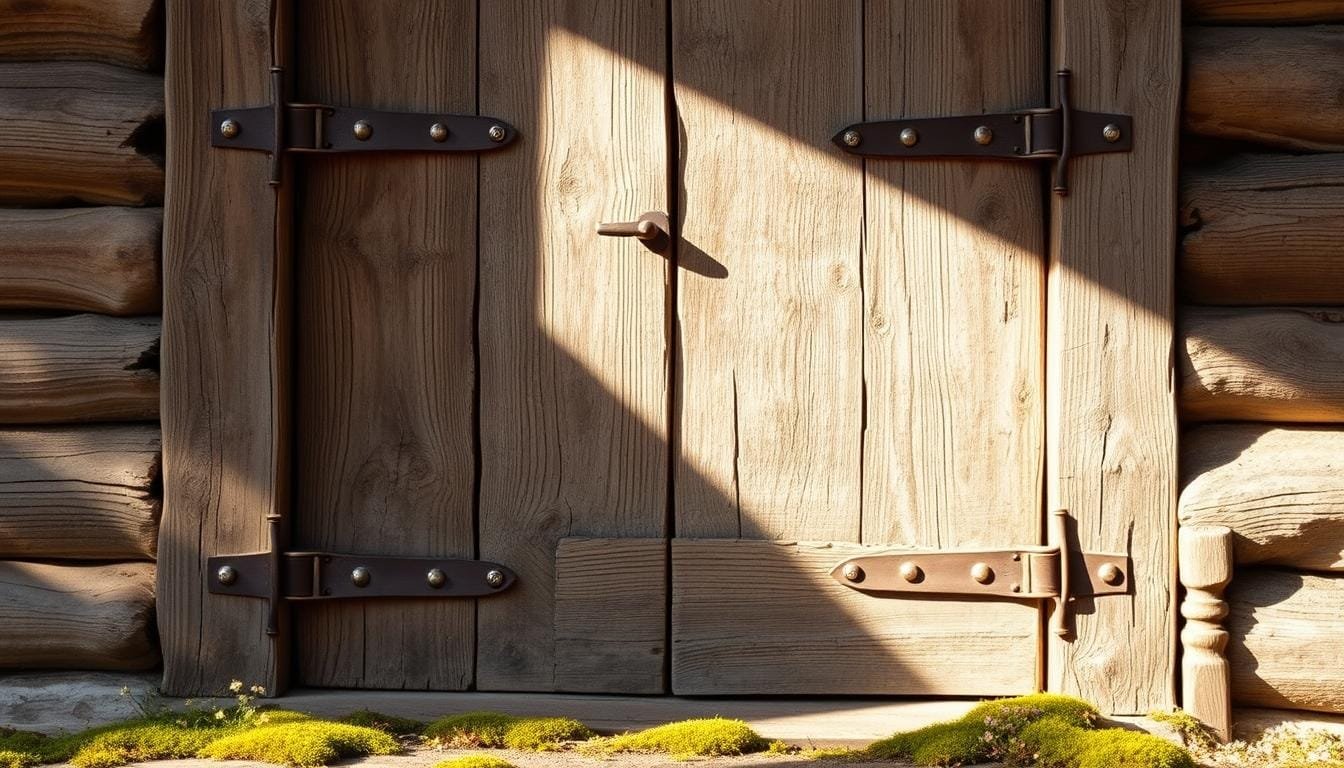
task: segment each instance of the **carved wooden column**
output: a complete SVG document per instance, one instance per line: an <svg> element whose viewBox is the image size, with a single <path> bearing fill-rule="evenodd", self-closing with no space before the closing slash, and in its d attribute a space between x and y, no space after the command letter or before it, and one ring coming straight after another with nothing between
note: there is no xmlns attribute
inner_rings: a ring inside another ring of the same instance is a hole
<svg viewBox="0 0 1344 768"><path fill-rule="evenodd" d="M1229 668L1225 653L1229 635L1222 623L1229 611L1223 593L1233 574L1232 532L1223 526L1190 526L1179 529L1179 579L1186 592L1180 611L1186 622L1180 635L1182 647L1183 708L1216 732L1220 739L1226 741L1230 736L1231 714Z"/></svg>

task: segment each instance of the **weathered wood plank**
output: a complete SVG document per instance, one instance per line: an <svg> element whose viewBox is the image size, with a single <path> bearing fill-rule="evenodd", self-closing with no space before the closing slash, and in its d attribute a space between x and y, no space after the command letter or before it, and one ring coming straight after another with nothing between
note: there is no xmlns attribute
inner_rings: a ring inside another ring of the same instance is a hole
<svg viewBox="0 0 1344 768"><path fill-rule="evenodd" d="M96 421L132 421L156 419L159 412L159 353L160 323L158 318L112 318L94 315L77 315L59 318L0 320L0 423L33 424Z"/></svg>
<svg viewBox="0 0 1344 768"><path fill-rule="evenodd" d="M88 60L140 69L153 69L162 62L162 12L160 0L0 0L0 60Z"/></svg>
<svg viewBox="0 0 1344 768"><path fill-rule="evenodd" d="M165 210L163 427L165 496L160 538L158 623L164 651L164 693L178 697L220 692L235 678L282 691L288 672L286 635L274 642L264 634L266 606L262 600L220 599L207 595L206 560L211 555L264 550L268 545L266 515L288 513L289 369L287 196L292 184L274 191L269 187L270 163L264 153L216 151L209 148L209 109L239 104L264 104L270 99L270 63L269 1L249 0L221 4L168 0L166 62L169 151L172 157ZM217 66L224 62L254 62L255 66Z"/></svg>
<svg viewBox="0 0 1344 768"><path fill-rule="evenodd" d="M557 598L556 543L563 536L663 537L667 527L667 260L630 239L598 237L593 229L598 222L632 220L647 210L667 210L668 162L665 142L665 1L505 0L481 4L481 112L512 121L523 137L517 146L481 157L480 256L480 449L482 459L479 520L481 557L508 563L520 576L513 589L478 604L478 687L487 690L571 690L581 683L572 667L583 652L581 637L562 638L552 619ZM636 668L630 670L646 688L656 681Z"/></svg>
<svg viewBox="0 0 1344 768"><path fill-rule="evenodd" d="M1180 222L1183 232L1180 255L1182 292L1188 301L1209 305L1344 304L1344 187L1344 154L1298 156L1276 155L1241 155L1215 167L1186 171L1182 177Z"/></svg>
<svg viewBox="0 0 1344 768"><path fill-rule="evenodd" d="M73 62L0 63L0 135L0 203L6 205L60 205L75 201L98 204L131 205L157 204L163 199L164 177L163 165L164 81L158 76L109 65Z"/></svg>
<svg viewBox="0 0 1344 768"><path fill-rule="evenodd" d="M1220 739L1227 741L1231 730L1231 702L1229 669L1226 653L1228 634L1222 623L1229 611L1223 592L1233 576L1233 532L1226 527L1213 525L1181 525L1178 534L1178 572L1185 594L1180 611L1186 622L1180 634L1182 660L1182 708L1213 730Z"/></svg>
<svg viewBox="0 0 1344 768"><path fill-rule="evenodd" d="M159 519L160 442L158 425L137 426L104 426L0 431L0 558L70 558L112 560L154 559Z"/></svg>
<svg viewBox="0 0 1344 768"><path fill-rule="evenodd" d="M1344 713L1344 668L1340 664L1340 639L1344 634L1344 577L1313 575L1270 569L1240 569L1228 590L1230 612L1227 623L1231 638L1228 651L1234 702L1245 705Z"/></svg>
<svg viewBox="0 0 1344 768"><path fill-rule="evenodd" d="M1180 6L1167 0L1137 0L1118 14L1108 0L1072 0L1054 5L1054 63L1073 69L1072 97L1076 108L1133 115L1136 140L1133 152L1073 159L1068 197L1053 195L1047 341L1047 500L1049 509L1067 509L1077 524L1075 545L1090 551L1128 551L1134 564L1131 594L1095 601L1094 611L1079 611L1075 637L1049 639L1049 690L1078 695L1112 714L1138 714L1175 704L1175 588L1173 572L1177 485L1177 442L1172 370L1177 150L1181 69Z"/></svg>
<svg viewBox="0 0 1344 768"><path fill-rule="evenodd" d="M91 208L45 210L23 209L0 209L0 309L33 309L82 311L123 316L159 313L161 305L159 267L162 209L99 207Z"/></svg>
<svg viewBox="0 0 1344 768"><path fill-rule="evenodd" d="M0 668L46 668L136 670L153 668L160 660L151 625L154 607L155 566L148 563L84 566L18 562L0 562Z"/></svg>
<svg viewBox="0 0 1344 768"><path fill-rule="evenodd" d="M931 546L1020 545L1040 541L1042 496L1045 261L1039 176L1035 169L997 163L872 161L865 176L863 364L866 402L863 444L863 542ZM918 0L867 4L864 17L866 114L871 119L1008 111L1043 103L1044 26L1029 22L1042 18L1043 4L1035 0L990 3ZM909 77L939 61L956 61L947 76ZM983 471L987 458L994 457L995 471ZM822 343L841 346L847 341L833 337Z"/></svg>
<svg viewBox="0 0 1344 768"><path fill-rule="evenodd" d="M1239 24L1271 25L1282 24L1315 24L1335 22L1344 22L1344 0L1184 0L1185 19L1186 23Z"/></svg>
<svg viewBox="0 0 1344 768"><path fill-rule="evenodd" d="M871 596L838 584L828 572L845 558L887 550L857 545L753 541L674 539L672 543L672 689L677 695L785 694L879 694L984 696L1026 693L1037 686L1038 607L1031 602L893 598Z"/></svg>
<svg viewBox="0 0 1344 768"><path fill-rule="evenodd" d="M1232 309L1189 307L1182 310L1182 337L1179 357L1181 414L1191 421L1236 420L1294 422L1344 422L1344 310L1299 308Z"/></svg>
<svg viewBox="0 0 1344 768"><path fill-rule="evenodd" d="M1239 565L1263 563L1312 570L1344 570L1344 431L1333 428L1319 429L1249 424L1203 425L1187 431L1182 437L1183 488L1180 499L1180 524L1228 526L1234 533L1236 560Z"/></svg>
<svg viewBox="0 0 1344 768"><path fill-rule="evenodd" d="M1185 130L1198 135L1260 143L1271 146L1299 150L1344 151L1344 102L1338 96L1344 85L1344 26L1317 26L1297 28L1225 27L1190 27L1185 34L1186 88L1183 114Z"/></svg>
<svg viewBox="0 0 1344 768"><path fill-rule="evenodd" d="M555 579L555 686L557 690L594 693L653 694L665 692L666 628L668 542L664 539L621 539L567 538L560 541L556 550Z"/></svg>
<svg viewBox="0 0 1344 768"><path fill-rule="evenodd" d="M475 272L477 159L472 155L405 154L304 164L305 191L299 215L298 294L297 435L295 544L300 547L406 556L472 557L474 553L473 315ZM297 48L305 52L296 92L313 101L400 110L474 111L476 95L474 1L378 3L344 0L306 6L296 19ZM472 600L383 600L309 605L296 612L297 674L306 685L463 690L473 683L475 608Z"/></svg>

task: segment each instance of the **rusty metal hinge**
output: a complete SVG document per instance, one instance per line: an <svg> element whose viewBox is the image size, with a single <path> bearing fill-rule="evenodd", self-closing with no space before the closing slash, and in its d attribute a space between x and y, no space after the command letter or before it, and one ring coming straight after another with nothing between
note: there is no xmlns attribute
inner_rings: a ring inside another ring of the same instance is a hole
<svg viewBox="0 0 1344 768"><path fill-rule="evenodd" d="M280 544L280 515L267 516L270 535L270 550L264 552L208 557L208 589L210 593L265 599L269 605L266 631L269 636L277 633L280 607L284 601L408 597L487 597L508 589L516 580L515 574L505 566L485 561L445 558L399 557L309 552L282 552Z"/></svg>
<svg viewBox="0 0 1344 768"><path fill-rule="evenodd" d="M1055 160L1053 191L1066 196L1068 189L1068 161L1072 156L1132 151L1132 117L1125 115L1073 110L1070 95L1070 70L1062 69L1056 72L1056 99L1054 107L1029 109L1007 113L866 122L853 124L838 132L832 140L847 153L868 157L903 158L944 158L953 157L1031 160Z"/></svg>
<svg viewBox="0 0 1344 768"><path fill-rule="evenodd" d="M1129 556L1121 553L1071 553L1066 544L1047 546L1027 546L1008 549L912 551L850 558L834 567L830 573L837 581L855 590L882 595L915 594L986 597L1029 600L1051 600L1056 604L1051 620L1052 630L1061 637L1072 636L1072 602L1076 599L1128 594L1131 571ZM1067 511L1059 510L1050 515L1051 540L1061 543L1068 542Z"/></svg>

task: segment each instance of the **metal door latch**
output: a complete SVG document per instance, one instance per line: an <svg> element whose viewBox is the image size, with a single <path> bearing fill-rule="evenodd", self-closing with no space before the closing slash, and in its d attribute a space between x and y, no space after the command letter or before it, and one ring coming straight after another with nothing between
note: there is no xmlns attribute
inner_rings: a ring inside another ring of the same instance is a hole
<svg viewBox="0 0 1344 768"><path fill-rule="evenodd" d="M635 237L647 248L656 253L667 255L670 245L670 227L668 215L660 210L643 213L635 222L607 222L598 224L596 229L597 235L619 237Z"/></svg>
<svg viewBox="0 0 1344 768"><path fill-rule="evenodd" d="M264 552L208 557L208 589L210 593L265 599L269 605L266 631L268 635L277 635L279 608L284 601L406 597L487 597L507 590L516 580L515 574L505 566L487 561L440 558L372 556L318 552L282 552L280 545L279 515L268 515L271 550Z"/></svg>
<svg viewBox="0 0 1344 768"><path fill-rule="evenodd" d="M1062 69L1056 72L1056 98L1054 107L1029 109L1007 113L853 123L837 133L832 140L845 152L866 157L903 158L944 158L953 157L1031 160L1055 160L1053 190L1063 197L1068 191L1068 161L1072 156L1132 151L1132 117L1125 115L1073 110L1070 95L1070 70Z"/></svg>
<svg viewBox="0 0 1344 768"><path fill-rule="evenodd" d="M1071 556L1067 543L1067 511L1059 510L1050 515L1051 538L1060 544L1049 546L1028 546L994 550L914 551L851 558L835 566L830 573L840 583L855 590L882 595L917 594L1053 601L1055 606L1051 619L1051 630L1061 637L1072 636L1072 601L1078 598L1091 598L1128 593L1131 569L1128 555L1108 553L1082 553Z"/></svg>

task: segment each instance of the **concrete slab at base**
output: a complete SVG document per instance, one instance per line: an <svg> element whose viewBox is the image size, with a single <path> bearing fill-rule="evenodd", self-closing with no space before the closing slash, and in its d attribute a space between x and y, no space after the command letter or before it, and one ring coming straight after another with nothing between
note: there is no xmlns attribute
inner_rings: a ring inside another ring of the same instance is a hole
<svg viewBox="0 0 1344 768"><path fill-rule="evenodd" d="M81 730L91 726L136 716L139 712L135 700L141 701L157 692L160 677L157 673L139 674L88 672L50 672L0 675L0 726L49 733ZM128 688L132 696L121 696L122 688Z"/></svg>

